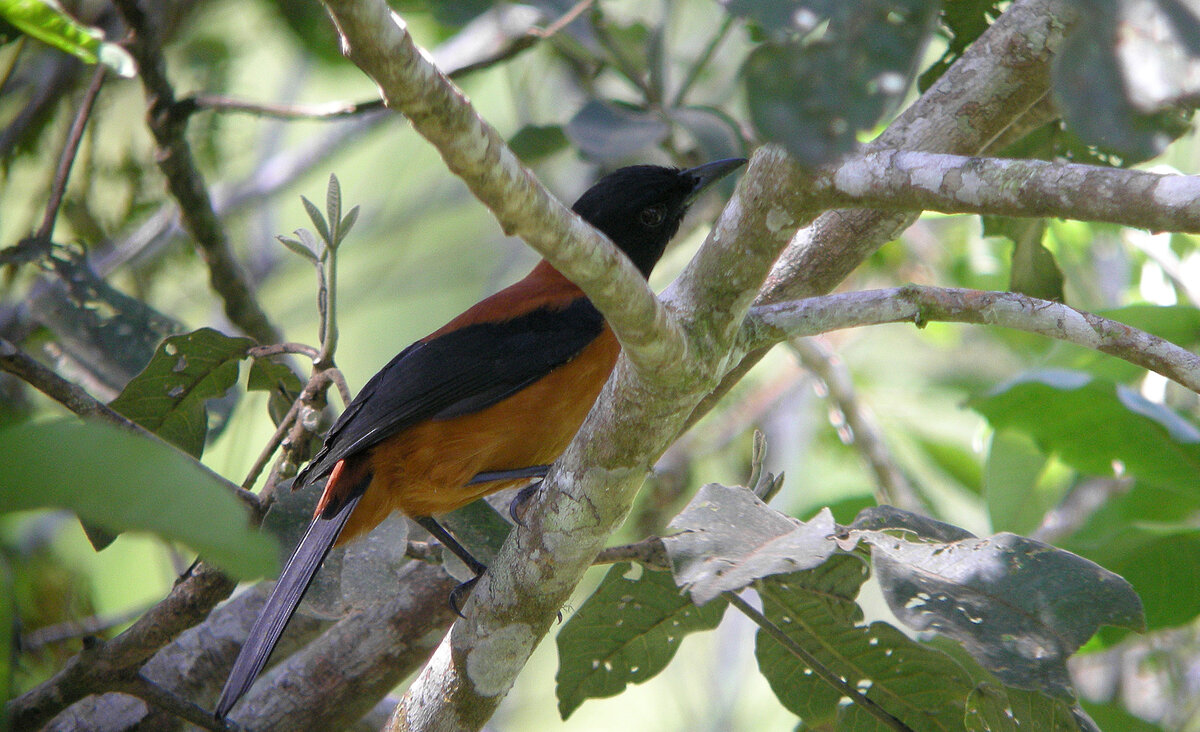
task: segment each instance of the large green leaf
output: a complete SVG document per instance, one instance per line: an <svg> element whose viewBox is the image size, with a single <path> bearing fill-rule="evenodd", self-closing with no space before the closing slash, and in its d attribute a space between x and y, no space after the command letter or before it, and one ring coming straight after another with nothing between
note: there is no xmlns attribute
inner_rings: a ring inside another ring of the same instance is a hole
<svg viewBox="0 0 1200 732"><path fill-rule="evenodd" d="M1149 401L1127 387L1098 379L1086 373L1061 370L1044 370L1025 374L970 402L997 429L1015 429L1029 434L1045 452L1053 453L1080 472L1100 476L1113 475L1114 464L1121 464L1125 473L1135 476L1138 480L1174 489L1180 501L1200 505L1200 483L1195 479L1200 472L1200 429L1166 407Z"/></svg>
<svg viewBox="0 0 1200 732"><path fill-rule="evenodd" d="M993 530L1029 533L1038 527L1046 511L1052 507L1057 496L1046 496L1038 491L1039 481L1049 460L1026 433L1009 430L999 430L993 435L986 460L984 483L985 496Z"/></svg>
<svg viewBox="0 0 1200 732"><path fill-rule="evenodd" d="M1050 698L1037 692L1003 688L989 684L980 684L971 693L967 700L966 727L971 732L1020 732L1024 730L1037 730L1041 732L1072 732L1079 729L1070 706L1061 700Z"/></svg>
<svg viewBox="0 0 1200 732"><path fill-rule="evenodd" d="M610 570L596 591L570 619L557 636L560 666L556 679L560 714L565 720L585 699L613 696L622 692L628 683L642 683L659 673L672 659L683 637L689 633L716 628L728 603L722 599L697 608L676 586L669 573L644 570L639 579L627 579L630 564L618 564Z"/></svg>
<svg viewBox="0 0 1200 732"><path fill-rule="evenodd" d="M1129 584L1120 577L1083 558L1036 541L1011 534L1001 534L988 538L967 537L951 541L911 541L912 524L905 524L903 538L892 532L852 529L851 536L870 545L872 558L886 601L899 619L917 630L932 630L957 640L978 661L1006 684L1068 698L1073 696L1065 661L1103 625L1136 628L1145 626L1141 602Z"/></svg>
<svg viewBox="0 0 1200 732"><path fill-rule="evenodd" d="M248 578L272 573L276 565L273 541L250 526L248 509L194 461L168 446L106 424L60 421L19 426L0 432L0 506L5 512L44 508L64 508L77 514L81 519L114 532L130 530L149 531L165 539L185 543L205 558L239 577Z"/></svg>
<svg viewBox="0 0 1200 732"><path fill-rule="evenodd" d="M879 622L862 627L862 613L853 599L868 572L859 558L848 555L836 555L816 569L772 577L757 584L765 616L824 665L914 730L962 730L963 708L973 685L965 671L946 654L913 642L893 626ZM806 728L819 728L847 713L839 709L841 692L820 679L807 665L762 630L756 639L756 655L761 671L784 706L801 717ZM852 719L839 719L839 728L857 728L868 720L856 712Z"/></svg>
<svg viewBox="0 0 1200 732"><path fill-rule="evenodd" d="M203 328L191 333L168 337L160 344L151 361L141 373L130 382L110 406L136 423L197 458L203 453L209 420L205 403L209 399L222 397L237 381L240 362L255 343L251 338L230 337L210 328Z"/></svg>

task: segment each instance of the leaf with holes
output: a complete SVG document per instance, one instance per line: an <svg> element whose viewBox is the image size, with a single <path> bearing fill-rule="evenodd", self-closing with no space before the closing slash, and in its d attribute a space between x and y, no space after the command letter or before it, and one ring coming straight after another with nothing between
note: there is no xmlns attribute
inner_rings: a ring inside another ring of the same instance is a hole
<svg viewBox="0 0 1200 732"><path fill-rule="evenodd" d="M980 663L1007 685L1042 691L1065 699L1074 697L1065 661L1103 625L1140 629L1146 625L1141 602L1129 583L1091 561L1034 540L1004 533L988 538L970 538L947 543L912 541L883 532L854 531L854 537L870 546L876 574L890 608L902 622L918 630L933 630L956 640Z"/></svg>
<svg viewBox="0 0 1200 732"><path fill-rule="evenodd" d="M802 522L772 509L745 487L729 487L713 483L704 486L688 506L670 522L668 530L676 533L663 539L677 584L689 592L694 602L703 605L724 591L738 591L757 579L771 575L812 568L824 562L837 548L832 538L836 530L831 513L826 508L809 522Z"/></svg>
<svg viewBox="0 0 1200 732"><path fill-rule="evenodd" d="M854 599L868 574L865 564L857 556L838 554L816 569L768 578L756 584L765 616L791 639L829 669L914 730L961 730L962 710L973 684L966 672L946 654L914 642L897 629L883 622L862 627L862 613ZM839 717L841 692L818 677L806 663L761 629L756 637L756 655L760 669L783 705L802 719L806 729L829 724Z"/></svg>
<svg viewBox="0 0 1200 732"><path fill-rule="evenodd" d="M1019 732L1023 730L1037 730L1041 732L1075 732L1080 729L1072 713L1071 707L1061 700L1051 698L1038 692L1003 688L985 682L976 687L968 697L965 719L968 732Z"/></svg>
<svg viewBox="0 0 1200 732"><path fill-rule="evenodd" d="M203 452L207 431L206 400L221 397L236 383L240 362L255 343L251 338L230 337L210 328L203 328L191 333L168 337L162 343L145 369L133 379L110 405L113 409L198 459Z"/></svg>
<svg viewBox="0 0 1200 732"><path fill-rule="evenodd" d="M247 389L251 391L263 391L269 394L268 410L276 426L280 423L302 391L304 384L296 374L286 364L266 358L256 358L252 360L247 382Z"/></svg>
<svg viewBox="0 0 1200 732"><path fill-rule="evenodd" d="M698 608L676 586L669 573L644 570L637 580L625 578L631 565L624 563L613 567L593 594L564 626L557 636L560 666L556 679L560 714L564 720L586 699L613 696L622 692L628 683L642 683L659 673L673 657L683 637L689 633L716 628L727 604L723 599Z"/></svg>

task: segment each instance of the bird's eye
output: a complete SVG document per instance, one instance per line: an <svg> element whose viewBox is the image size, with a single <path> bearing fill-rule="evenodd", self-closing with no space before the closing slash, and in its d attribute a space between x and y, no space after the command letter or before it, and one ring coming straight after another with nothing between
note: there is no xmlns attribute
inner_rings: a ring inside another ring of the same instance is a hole
<svg viewBox="0 0 1200 732"><path fill-rule="evenodd" d="M640 222L644 225L652 228L657 227L662 224L665 218L665 206L661 205L657 205L644 209L640 214Z"/></svg>

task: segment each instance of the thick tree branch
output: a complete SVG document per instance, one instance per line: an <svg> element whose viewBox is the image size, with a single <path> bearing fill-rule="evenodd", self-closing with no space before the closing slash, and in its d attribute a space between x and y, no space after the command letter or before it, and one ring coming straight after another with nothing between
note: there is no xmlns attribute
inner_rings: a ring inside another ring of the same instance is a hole
<svg viewBox="0 0 1200 732"><path fill-rule="evenodd" d="M892 150L866 153L815 175L808 184L814 197L827 206L861 204L883 209L928 210L950 213L973 213L1021 217L1053 217L1112 223L1157 231L1200 232L1200 176L1167 175L1134 170L1025 159L975 158L943 154Z"/></svg>
<svg viewBox="0 0 1200 732"><path fill-rule="evenodd" d="M1064 305L1015 293L929 287L911 285L902 288L846 293L756 307L748 318L743 346L751 351L786 339L853 327L886 323L911 322L919 326L931 321L975 323L1000 326L1036 333L1109 354L1158 373L1200 394L1200 357L1170 342L1127 325Z"/></svg>
<svg viewBox="0 0 1200 732"><path fill-rule="evenodd" d="M463 179L474 195L492 211L506 233L521 238L581 287L603 313L632 361L649 374L678 361L685 347L677 325L630 262L601 234L560 204L518 161L495 130L475 113L468 100L414 43L402 20L381 0L328 0L326 4L348 51L349 57L377 83L388 106L408 117L414 128L437 148L450 170Z"/></svg>

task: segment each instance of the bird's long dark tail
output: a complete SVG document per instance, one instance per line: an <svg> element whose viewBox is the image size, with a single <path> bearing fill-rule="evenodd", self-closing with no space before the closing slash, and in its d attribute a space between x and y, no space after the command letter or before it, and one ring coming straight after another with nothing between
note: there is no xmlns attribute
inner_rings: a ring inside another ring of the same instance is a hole
<svg viewBox="0 0 1200 732"><path fill-rule="evenodd" d="M320 511L309 526L304 536L285 565L233 666L213 715L218 719L224 719L230 710L249 688L263 668L316 572L329 552L363 494L369 480L368 476L352 489L350 498L333 510Z"/></svg>

